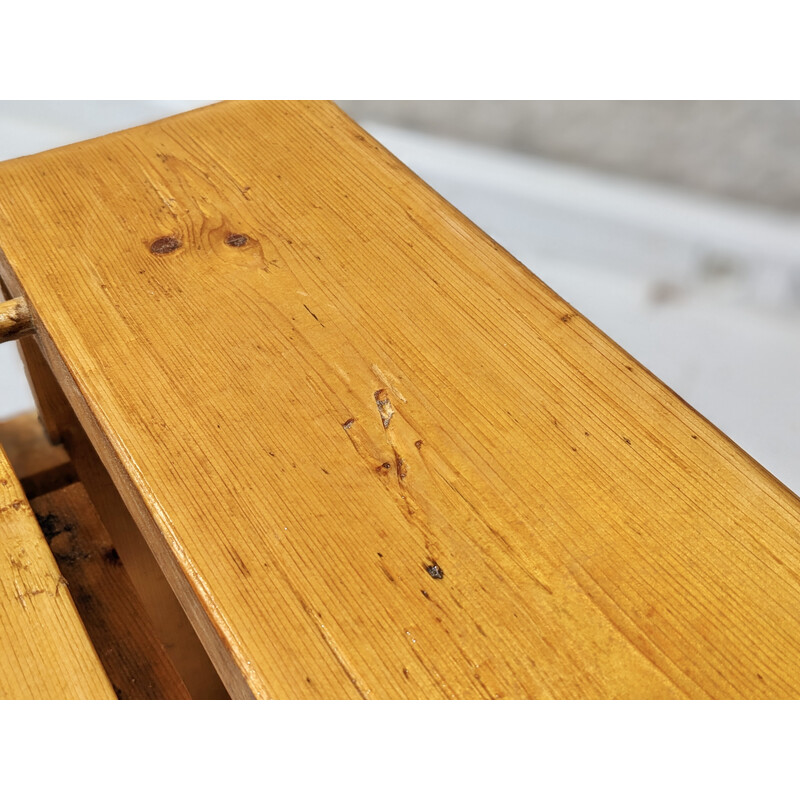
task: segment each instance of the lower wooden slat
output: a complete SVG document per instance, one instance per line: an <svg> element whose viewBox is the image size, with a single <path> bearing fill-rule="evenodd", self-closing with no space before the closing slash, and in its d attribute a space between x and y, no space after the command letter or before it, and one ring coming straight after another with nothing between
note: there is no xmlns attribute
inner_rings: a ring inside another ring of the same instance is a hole
<svg viewBox="0 0 800 800"><path fill-rule="evenodd" d="M121 699L189 699L190 695L175 668L167 656L139 599L108 533L101 522L82 485L76 483L32 500L32 505L62 573L68 582L70 592L117 696Z"/></svg>
<svg viewBox="0 0 800 800"><path fill-rule="evenodd" d="M78 483L74 466L64 446L51 444L44 426L36 412L31 411L0 422L0 444L7 449L9 459L33 508L85 626L118 697L125 699L189 699L191 695L180 674L166 652L159 635L165 624L154 625L147 607L138 594L106 528L82 484ZM58 393L49 397L51 408L57 412L61 427L69 422L67 411L60 412ZM126 521L118 514L109 516L116 527L124 527ZM225 696L220 692L200 687L201 696ZM183 656L190 659L191 651ZM60 427L55 433L61 437Z"/></svg>
<svg viewBox="0 0 800 800"><path fill-rule="evenodd" d="M82 623L59 569L4 452L0 448L0 699L113 699L115 694Z"/></svg>

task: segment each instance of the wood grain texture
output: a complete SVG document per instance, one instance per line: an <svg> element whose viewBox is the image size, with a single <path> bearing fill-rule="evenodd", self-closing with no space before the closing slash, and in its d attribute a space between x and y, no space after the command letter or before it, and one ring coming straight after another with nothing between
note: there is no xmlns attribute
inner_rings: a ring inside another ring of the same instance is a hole
<svg viewBox="0 0 800 800"><path fill-rule="evenodd" d="M135 591L122 561L81 484L74 484L36 498L31 504L67 584L70 593L106 673L119 699L189 699L190 695L164 650L141 601Z"/></svg>
<svg viewBox="0 0 800 800"><path fill-rule="evenodd" d="M800 693L800 507L799 500L329 103L237 103L213 106L133 130L0 165L2 274L11 290L28 298L44 354L234 697L797 697Z"/></svg>
<svg viewBox="0 0 800 800"><path fill-rule="evenodd" d="M0 449L0 699L115 699L115 694L103 670L40 528L2 449Z"/></svg>
<svg viewBox="0 0 800 800"><path fill-rule="evenodd" d="M31 411L0 422L0 443L35 513L89 637L117 696L123 699L189 699L189 693L163 648L144 605L134 590L127 571L83 486L77 483L77 477L64 447L50 444L36 412ZM73 480L66 486L58 478L71 473Z"/></svg>
<svg viewBox="0 0 800 800"><path fill-rule="evenodd" d="M134 586L142 609L189 693L194 699L228 699L228 695L179 602L155 560L151 551L73 412L34 339L30 338L21 343L22 353L42 417L48 420L51 438L64 443L56 450L65 450L72 459L68 466L81 481L101 522L102 530L109 532L112 542L125 564L124 574ZM104 624L107 615L131 608L124 590L120 597L112 596L106 599L98 621ZM127 680L112 669L109 674L126 697L136 696ZM176 699L181 699L183 690L175 694L173 682L161 672L154 691L158 691L160 685ZM89 567L89 575L79 574L79 580L95 585L97 577ZM34 480L35 476L23 481L23 488L32 485L38 489L45 480ZM89 535L102 535L96 525L90 525ZM112 628L117 629L126 622L119 620ZM101 582L100 593L105 594L105 584ZM89 552L87 542L82 552Z"/></svg>

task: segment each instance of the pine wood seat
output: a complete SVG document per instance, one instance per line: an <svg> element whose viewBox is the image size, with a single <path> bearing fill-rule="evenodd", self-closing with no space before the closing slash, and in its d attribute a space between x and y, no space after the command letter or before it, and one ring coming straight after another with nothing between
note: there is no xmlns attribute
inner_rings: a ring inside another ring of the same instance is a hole
<svg viewBox="0 0 800 800"><path fill-rule="evenodd" d="M0 272L8 295L27 299L36 332L22 344L43 415L53 436L63 438L98 513L128 517L111 535L145 602L152 591L173 597L209 663L234 698L797 697L800 691L800 501L333 106L325 103L231 103L216 105L103 138L0 164ZM214 694L213 677L186 682L194 697Z"/></svg>
<svg viewBox="0 0 800 800"><path fill-rule="evenodd" d="M115 694L89 638L54 558L4 451L0 447L0 699L115 699Z"/></svg>

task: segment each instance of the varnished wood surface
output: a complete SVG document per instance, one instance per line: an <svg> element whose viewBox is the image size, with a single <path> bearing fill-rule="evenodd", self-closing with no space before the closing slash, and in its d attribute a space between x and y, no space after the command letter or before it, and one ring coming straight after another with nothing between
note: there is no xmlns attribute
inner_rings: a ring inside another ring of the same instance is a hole
<svg viewBox="0 0 800 800"><path fill-rule="evenodd" d="M3 450L0 448L0 699L113 699L115 694L75 608L64 580Z"/></svg>
<svg viewBox="0 0 800 800"><path fill-rule="evenodd" d="M329 104L221 104L134 130L0 165L2 274L12 292L27 297L46 357L234 697L795 697L800 695L800 505L793 495Z"/></svg>

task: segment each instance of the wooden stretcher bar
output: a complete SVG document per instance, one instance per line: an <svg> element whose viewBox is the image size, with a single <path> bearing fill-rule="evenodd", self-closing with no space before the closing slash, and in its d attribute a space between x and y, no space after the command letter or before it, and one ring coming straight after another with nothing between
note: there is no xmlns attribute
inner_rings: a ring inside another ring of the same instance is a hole
<svg viewBox="0 0 800 800"><path fill-rule="evenodd" d="M0 699L113 699L115 694L77 612L64 579L37 523L30 505L2 447L0 447Z"/></svg>

